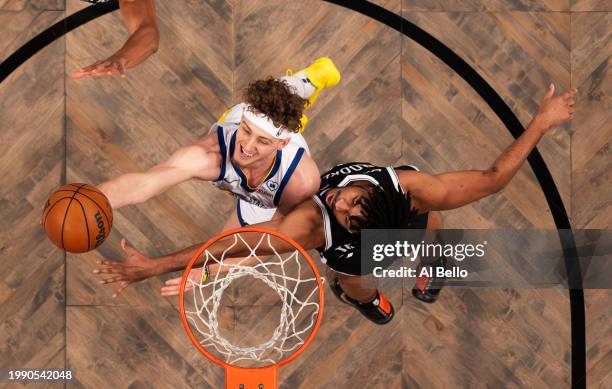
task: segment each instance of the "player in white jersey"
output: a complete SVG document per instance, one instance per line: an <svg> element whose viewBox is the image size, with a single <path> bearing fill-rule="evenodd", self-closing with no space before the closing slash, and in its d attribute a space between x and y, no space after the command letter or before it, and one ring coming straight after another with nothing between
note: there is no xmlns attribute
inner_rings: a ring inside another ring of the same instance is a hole
<svg viewBox="0 0 612 389"><path fill-rule="evenodd" d="M261 183L257 187L250 183L245 172L234 160L234 156L239 145L237 130L241 125L245 110L248 116L248 104L240 103L230 109L211 129L211 133L216 134L222 159L219 175L212 184L216 187L231 193L237 198L236 215L241 226L264 222L272 219L287 187L303 158L309 158L309 151L305 140L300 133L292 134L289 142L282 148L276 149L273 161ZM286 214L286 210L292 208L291 202L285 202L282 214ZM292 198L302 197L298 195ZM294 185L295 189L299 188Z"/></svg>
<svg viewBox="0 0 612 389"><path fill-rule="evenodd" d="M166 161L142 173L127 173L103 183L98 187L108 198L113 209L143 202L182 182L192 179L206 180L238 197L238 206L226 223L224 229L235 228L248 223L258 223L271 220L275 214L282 215L289 212L298 204L311 197L319 187L320 179L318 167L310 157L304 138L300 133L306 122L303 110L314 103L321 89L335 86L340 81L340 74L331 60L325 57L319 59L303 70L279 79L270 78L253 81L243 94L244 101L229 109L212 128L207 136L193 144L179 149ZM122 283L117 294L130 284ZM122 247L126 250L126 242L122 240Z"/></svg>

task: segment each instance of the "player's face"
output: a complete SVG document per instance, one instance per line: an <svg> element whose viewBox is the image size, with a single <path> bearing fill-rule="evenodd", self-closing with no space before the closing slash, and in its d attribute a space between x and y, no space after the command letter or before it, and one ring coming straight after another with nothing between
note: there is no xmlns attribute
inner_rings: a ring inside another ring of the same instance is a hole
<svg viewBox="0 0 612 389"><path fill-rule="evenodd" d="M279 140L273 137L266 132L243 117L240 127L237 131L236 140L236 144L232 159L238 166L243 167L251 166L260 162L267 162L268 159L272 159L278 149L283 148L289 141L289 139Z"/></svg>
<svg viewBox="0 0 612 389"><path fill-rule="evenodd" d="M350 232L356 232L357 228L357 218L363 218L363 202L369 197L369 191L364 187L356 185L342 188L336 188L329 190L325 199L325 200L332 210L339 224Z"/></svg>

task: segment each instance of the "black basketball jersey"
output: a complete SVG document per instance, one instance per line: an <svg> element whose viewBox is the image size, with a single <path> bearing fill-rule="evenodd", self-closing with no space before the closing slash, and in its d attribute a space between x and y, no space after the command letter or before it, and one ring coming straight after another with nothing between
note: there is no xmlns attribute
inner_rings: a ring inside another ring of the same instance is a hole
<svg viewBox="0 0 612 389"><path fill-rule="evenodd" d="M337 220L331 208L325 201L326 194L330 189L344 187L355 181L367 181L375 185L394 189L399 192L405 193L400 184L399 179L393 167L383 167L375 166L369 163L354 162L338 165L322 175L320 189L312 198L320 208L323 216L325 236L325 245L317 248L323 262L336 271L352 275L361 275L362 271L360 264L361 258L359 243L359 239L350 234ZM413 166L402 166L401 170L419 170Z"/></svg>

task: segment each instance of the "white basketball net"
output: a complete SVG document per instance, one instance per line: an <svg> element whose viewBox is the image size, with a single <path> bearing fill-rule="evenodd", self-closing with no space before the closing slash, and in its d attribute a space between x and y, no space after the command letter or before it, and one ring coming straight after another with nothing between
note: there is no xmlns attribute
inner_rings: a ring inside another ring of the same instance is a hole
<svg viewBox="0 0 612 389"><path fill-rule="evenodd" d="M216 271L211 270L210 278L206 281L187 279L193 288L190 292L193 302L193 310L185 310L186 317L192 325L192 331L202 345L214 354L221 354L227 363L234 364L239 361L247 360L273 364L283 359L304 343L316 321L319 310L317 278L309 266L302 264L301 254L297 249L283 258L274 248L270 240L270 234L263 234L256 245L251 248L238 232L232 235L234 241L223 253L221 258L215 258L206 249L204 253L208 265L219 263ZM245 347L235 345L222 336L217 315L223 294L233 281L249 276L261 281L278 294L282 303L279 322L271 337L263 343ZM223 262L227 251L238 244L244 244L250 251L250 255L238 260L233 259L231 264ZM266 243L272 250L274 255L266 255L263 260L256 254L258 247ZM230 269L224 275L221 270L223 265L223 271ZM307 278L302 278L302 273L306 273ZM189 292L185 292L185 300Z"/></svg>

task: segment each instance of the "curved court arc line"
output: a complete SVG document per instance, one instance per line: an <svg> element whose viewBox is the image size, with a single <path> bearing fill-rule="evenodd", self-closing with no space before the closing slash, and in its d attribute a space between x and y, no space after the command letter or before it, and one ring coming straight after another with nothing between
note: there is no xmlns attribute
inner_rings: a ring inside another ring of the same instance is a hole
<svg viewBox="0 0 612 389"><path fill-rule="evenodd" d="M71 31L92 20L118 9L118 4L115 0L110 2L87 7L59 21L50 27L40 33L18 49L0 64L0 83L4 81L12 72L42 49L64 35Z"/></svg>
<svg viewBox="0 0 612 389"><path fill-rule="evenodd" d="M571 388L586 388L586 356L584 296L582 285L580 265L577 261L578 256L569 218L554 180L537 148L530 154L528 161L544 194L557 229L569 232L558 231L564 254L566 271L568 278L571 319ZM382 7L365 0L322 0L354 11L378 21L408 37L420 45L446 64L469 84L483 99L504 124L516 140L525 130L518 119L499 95L470 65L436 38L399 15ZM42 32L21 47L0 64L0 83L6 79L12 72L46 46L67 33L92 20L118 9L118 2L112 2L87 7L65 18Z"/></svg>
<svg viewBox="0 0 612 389"><path fill-rule="evenodd" d="M586 355L584 295L582 287L582 278L578 255L570 221L557 187L547 166L536 147L529 156L528 161L544 194L555 224L559 232L559 237L564 254L564 261L569 287L571 326L571 388L586 388ZM366 0L322 0L349 9L375 19L411 39L442 61L467 82L482 98L504 124L516 140L524 131L522 124L503 100L487 82L465 61L449 48L433 36L401 16Z"/></svg>

